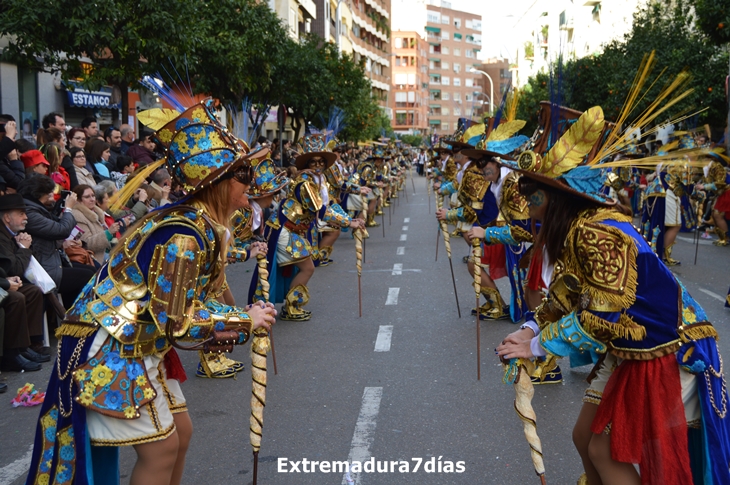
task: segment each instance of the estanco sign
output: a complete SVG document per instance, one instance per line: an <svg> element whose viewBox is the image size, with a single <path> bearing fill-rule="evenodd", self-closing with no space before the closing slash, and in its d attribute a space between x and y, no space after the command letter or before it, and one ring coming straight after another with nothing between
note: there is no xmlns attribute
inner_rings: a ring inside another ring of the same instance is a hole
<svg viewBox="0 0 730 485"><path fill-rule="evenodd" d="M79 88L77 88L73 91L67 91L68 104L72 106L88 108L119 108L118 104L111 104L111 92L99 91L95 91L93 92Z"/></svg>

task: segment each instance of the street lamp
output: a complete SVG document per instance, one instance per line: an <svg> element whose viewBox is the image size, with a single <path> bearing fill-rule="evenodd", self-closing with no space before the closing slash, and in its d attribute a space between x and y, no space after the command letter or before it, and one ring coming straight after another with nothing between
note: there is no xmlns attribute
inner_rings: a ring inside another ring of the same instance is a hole
<svg viewBox="0 0 730 485"><path fill-rule="evenodd" d="M469 72L474 73L480 73L486 76L490 83L490 94L489 98L490 104L490 112L491 114L494 110L493 99L493 83L492 79L489 74L481 70L478 70L472 67L469 71Z"/></svg>

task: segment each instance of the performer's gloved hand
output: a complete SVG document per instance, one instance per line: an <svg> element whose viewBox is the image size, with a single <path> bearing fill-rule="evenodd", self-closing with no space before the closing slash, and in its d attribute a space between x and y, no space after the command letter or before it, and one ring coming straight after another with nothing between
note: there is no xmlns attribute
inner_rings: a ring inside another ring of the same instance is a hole
<svg viewBox="0 0 730 485"><path fill-rule="evenodd" d="M474 238L481 239L479 240L484 239L485 235L485 229L478 226L474 226L466 233L466 237L469 242Z"/></svg>
<svg viewBox="0 0 730 485"><path fill-rule="evenodd" d="M252 321L252 331L262 327L268 331L271 331L271 325L275 324L277 312L273 304L261 302L258 302L246 307L247 312Z"/></svg>
<svg viewBox="0 0 730 485"><path fill-rule="evenodd" d="M442 208L436 211L436 216L437 220L441 221L445 221L446 220L447 210Z"/></svg>

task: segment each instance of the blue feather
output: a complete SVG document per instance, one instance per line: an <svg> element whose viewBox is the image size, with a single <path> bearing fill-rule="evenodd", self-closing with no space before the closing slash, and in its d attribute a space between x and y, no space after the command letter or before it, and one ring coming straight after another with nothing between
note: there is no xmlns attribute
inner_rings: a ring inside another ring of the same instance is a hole
<svg viewBox="0 0 730 485"><path fill-rule="evenodd" d="M500 141L493 141L487 143L487 150L502 154L507 154L512 152L527 142L529 139L526 135L518 135L508 139Z"/></svg>

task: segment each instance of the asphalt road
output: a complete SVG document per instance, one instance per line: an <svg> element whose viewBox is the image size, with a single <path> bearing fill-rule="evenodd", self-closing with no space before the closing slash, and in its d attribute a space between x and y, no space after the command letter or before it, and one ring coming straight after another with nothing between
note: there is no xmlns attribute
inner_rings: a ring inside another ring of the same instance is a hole
<svg viewBox="0 0 730 485"><path fill-rule="evenodd" d="M492 350L515 326L507 322L481 323L481 380L477 380L476 338L475 323L469 312L476 302L466 265L460 261L469 251L464 241L453 240L453 264L463 318L458 318L443 240L435 262L436 230L433 199L429 210L424 178L415 177L416 195L408 182L408 203L403 193L390 216L385 212L385 238L380 227L370 229L362 278L363 317L359 318L354 243L348 232L337 242L333 256L337 263L317 270L310 284L312 320L304 323L278 322L274 330L279 374L274 376L271 357L259 471L259 484L332 485L348 483L343 474L317 464L313 473L310 461L328 462L352 460L388 462L386 472L352 473L354 483L371 485L404 484L538 484L520 422L512 408L514 390L501 382L502 370ZM190 377L183 387L195 428L183 483L248 484L252 478L252 458L248 431L250 391L248 346L235 350L232 356L248 364L237 379L211 380L194 377L197 354L180 355ZM574 484L582 470L571 440L571 428L579 410L589 368L568 369L565 365L563 385L537 386L533 402L543 447L548 484ZM684 263L675 270L719 330L721 351L730 356L730 313L721 306L730 282L730 248L718 248L701 240L697 265L692 264L695 249L690 235L681 235L673 255ZM38 408L11 408L12 392L27 382L44 389L51 367L46 364L40 373L2 373L12 391L0 397L0 485L24 483ZM231 266L228 277L235 296L243 302L250 281L252 264ZM121 450L122 483L126 483L135 457L132 449ZM504 294L510 292L505 278L498 283ZM290 471L295 461L299 471Z"/></svg>

